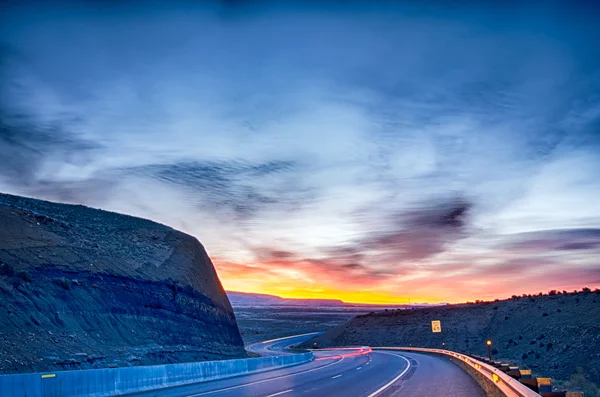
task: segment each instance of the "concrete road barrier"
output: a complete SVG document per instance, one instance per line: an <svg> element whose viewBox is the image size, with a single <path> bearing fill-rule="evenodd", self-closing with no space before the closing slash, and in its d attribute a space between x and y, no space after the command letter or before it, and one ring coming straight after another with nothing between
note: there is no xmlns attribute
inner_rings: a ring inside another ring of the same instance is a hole
<svg viewBox="0 0 600 397"><path fill-rule="evenodd" d="M276 368L281 368L308 362L314 359L313 353L309 352L300 354L241 359L173 364L116 368L85 370L64 371L10 375L0 375L0 397L65 397L92 396L112 396L201 382L248 374Z"/></svg>

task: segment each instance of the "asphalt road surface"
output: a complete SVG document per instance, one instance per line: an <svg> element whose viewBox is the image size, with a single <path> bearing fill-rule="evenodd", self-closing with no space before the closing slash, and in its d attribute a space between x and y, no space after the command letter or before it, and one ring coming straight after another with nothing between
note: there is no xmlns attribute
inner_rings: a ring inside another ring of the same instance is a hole
<svg viewBox="0 0 600 397"><path fill-rule="evenodd" d="M454 364L442 358L422 354L393 351L372 351L368 349L333 349L315 352L316 361L291 367L231 378L135 394L137 396L198 397L202 396L217 397L282 397L305 396L344 397L388 397L392 396L413 397L443 396L454 397L485 397L483 391L467 373ZM280 339L253 345L253 351L265 351L280 353L287 347L312 337L312 334L285 339Z"/></svg>

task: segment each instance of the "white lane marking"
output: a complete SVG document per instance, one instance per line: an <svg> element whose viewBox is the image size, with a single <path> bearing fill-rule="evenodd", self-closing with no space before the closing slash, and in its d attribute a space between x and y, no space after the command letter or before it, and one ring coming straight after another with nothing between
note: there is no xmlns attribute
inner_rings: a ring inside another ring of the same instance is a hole
<svg viewBox="0 0 600 397"><path fill-rule="evenodd" d="M356 370L359 370L363 367L361 366L362 367L357 367Z"/></svg>
<svg viewBox="0 0 600 397"><path fill-rule="evenodd" d="M291 391L293 391L293 389L290 389L276 393L265 396L267 397L272 397L287 393Z"/></svg>
<svg viewBox="0 0 600 397"><path fill-rule="evenodd" d="M341 362L344 358L340 359L324 366L319 367L304 371L293 373L294 374L283 375L276 377L258 381L243 384L229 387L221 389L194 394L185 397L195 397L222 392L235 389L244 387L256 384L259 384L275 380L293 376L310 372L316 371L324 368Z"/></svg>
<svg viewBox="0 0 600 397"><path fill-rule="evenodd" d="M341 374L334 376L330 379L335 379L340 377L343 375Z"/></svg>
<svg viewBox="0 0 600 397"><path fill-rule="evenodd" d="M404 370L397 376L379 389L369 395L368 397L374 397L389 387L400 378L409 370L411 366L410 361L403 356L398 355L379 351L379 353L381 353L399 357L403 359L407 362L407 366L405 370Z"/></svg>

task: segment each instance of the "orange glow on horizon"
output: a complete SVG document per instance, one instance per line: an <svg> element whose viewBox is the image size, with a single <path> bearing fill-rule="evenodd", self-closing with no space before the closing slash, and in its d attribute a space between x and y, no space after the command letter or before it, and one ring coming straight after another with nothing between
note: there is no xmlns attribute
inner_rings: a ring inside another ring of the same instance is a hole
<svg viewBox="0 0 600 397"><path fill-rule="evenodd" d="M593 283L586 283L583 278L573 273L547 273L544 278L536 277L534 285L526 272L519 281L511 274L506 280L497 275L490 275L485 272L480 273L426 272L416 269L413 273L395 276L376 277L355 272L325 267L306 261L282 262L272 261L250 265L231 262L215 258L215 265L224 290L251 293L268 294L290 299L325 299L340 300L346 303L388 305L396 305L426 303L464 303L469 301L482 300L506 299L513 295L536 294L554 289L572 291L583 287L596 288L600 286Z"/></svg>
<svg viewBox="0 0 600 397"><path fill-rule="evenodd" d="M215 259L215 264L224 290L251 293L268 294L290 299L325 299L340 300L346 303L364 304L397 305L412 303L438 303L440 299L430 295L414 295L408 296L399 292L391 293L374 281L359 276L353 277L349 274L340 274L319 269L314 271L310 268L303 268L299 264L295 270L288 264L273 263L257 265L236 264Z"/></svg>
<svg viewBox="0 0 600 397"><path fill-rule="evenodd" d="M242 290L241 288L227 288L228 283L224 283L225 290L230 291L275 295L287 299L325 299L340 300L346 303L363 304L399 305L418 302L428 302L427 298L417 299L366 291L323 290L319 292L297 288L290 292L280 292L278 288L270 289L261 289L257 290L251 289Z"/></svg>

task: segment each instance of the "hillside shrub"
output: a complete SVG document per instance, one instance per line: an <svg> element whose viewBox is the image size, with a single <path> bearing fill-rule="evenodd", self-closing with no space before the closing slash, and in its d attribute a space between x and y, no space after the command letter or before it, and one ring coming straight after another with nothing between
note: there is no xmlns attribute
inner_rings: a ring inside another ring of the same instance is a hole
<svg viewBox="0 0 600 397"><path fill-rule="evenodd" d="M16 273L16 277L28 283L32 282L32 277L30 273L25 271L18 271L20 272Z"/></svg>
<svg viewBox="0 0 600 397"><path fill-rule="evenodd" d="M6 264L2 263L1 265L0 263L0 276L9 277L10 277L14 276L15 272L13 267L8 264Z"/></svg>
<svg viewBox="0 0 600 397"><path fill-rule="evenodd" d="M57 284L61 287L66 290L69 290L71 287L71 281L64 277L62 277L62 278L58 280Z"/></svg>
<svg viewBox="0 0 600 397"><path fill-rule="evenodd" d="M183 293L188 295L193 296L197 293L195 289L190 285L186 285L183 289Z"/></svg>
<svg viewBox="0 0 600 397"><path fill-rule="evenodd" d="M582 367L577 367L576 371L565 384L566 388L572 391L582 391L585 397L600 397L600 392L597 386L593 383L587 380Z"/></svg>

